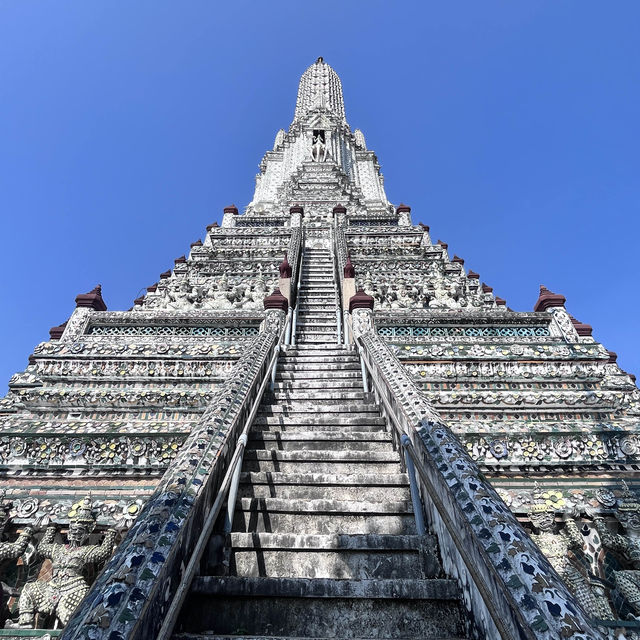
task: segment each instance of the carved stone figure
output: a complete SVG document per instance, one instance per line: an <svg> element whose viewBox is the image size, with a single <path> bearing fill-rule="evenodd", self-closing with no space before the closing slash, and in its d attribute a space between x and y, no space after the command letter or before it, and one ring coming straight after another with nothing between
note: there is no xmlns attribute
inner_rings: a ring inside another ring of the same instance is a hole
<svg viewBox="0 0 640 640"><path fill-rule="evenodd" d="M48 527L42 540L38 546L39 555L52 560L52 576L50 580L38 580L25 584L18 602L19 618L18 623L8 622L6 628L33 628L36 614L47 616L55 615L62 625L66 624L74 611L89 590L89 585L83 575L83 571L87 565L103 563L111 555L117 531L111 529L106 532L102 544L82 546L95 528L95 519L90 498L86 497L74 507L71 513L66 545L53 542L57 531L54 527Z"/></svg>
<svg viewBox="0 0 640 640"><path fill-rule="evenodd" d="M318 162L322 162L326 161L327 153L327 149L324 139L319 135L314 135L313 138L312 148L311 153L313 161Z"/></svg>
<svg viewBox="0 0 640 640"><path fill-rule="evenodd" d="M3 502L0 506L0 574L4 574L4 571L11 561L15 561L26 549L32 534L32 527L26 527L19 535L15 542L2 541L2 538L6 527L10 520L10 511L12 506L12 502ZM3 624L8 616L7 604L9 597L17 594L10 586L3 582L0 582L0 620Z"/></svg>
<svg viewBox="0 0 640 640"><path fill-rule="evenodd" d="M618 517L627 535L623 535L612 533L601 516L594 516L594 522L597 530L600 535L602 546L620 554L623 558L632 568L624 570L614 571L614 582L617 590L627 601L636 616L640 618L640 504L624 482L624 492L618 508Z"/></svg>
<svg viewBox="0 0 640 640"><path fill-rule="evenodd" d="M531 507L528 515L531 523L536 531L531 537L540 548L551 564L573 593L578 601L590 616L600 619L616 619L607 597L600 585L592 585L590 580L574 565L568 555L569 550L583 549L583 540L575 522L568 514L564 514L564 529L559 533L555 520L555 510L553 505L548 505L541 490L537 489L534 495L534 503Z"/></svg>

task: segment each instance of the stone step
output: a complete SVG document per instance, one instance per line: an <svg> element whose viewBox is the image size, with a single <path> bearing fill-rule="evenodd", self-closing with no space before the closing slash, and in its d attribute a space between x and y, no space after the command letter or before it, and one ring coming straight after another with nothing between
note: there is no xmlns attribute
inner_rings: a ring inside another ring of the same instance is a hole
<svg viewBox="0 0 640 640"><path fill-rule="evenodd" d="M205 629L220 635L283 637L328 638L336 639L369 638L383 639L418 638L441 639L463 634L464 626L457 585L453 580L433 579L348 580L296 578L246 578L201 576L194 580L181 620L182 631L197 632Z"/></svg>
<svg viewBox="0 0 640 640"><path fill-rule="evenodd" d="M272 426L306 425L323 428L338 428L343 429L347 426L358 429L363 426L376 426L384 429L386 425L384 418L382 418L377 411L358 415L347 412L340 414L329 414L325 413L319 415L299 412L295 418L281 413L258 413L254 420L252 427L263 425Z"/></svg>
<svg viewBox="0 0 640 640"><path fill-rule="evenodd" d="M230 537L231 553L231 571L238 577L260 577L324 578L343 579L392 579L400 577L407 579L421 579L426 577L423 555L431 549L426 549L421 536L400 535L319 535L263 533L231 533Z"/></svg>
<svg viewBox="0 0 640 640"><path fill-rule="evenodd" d="M276 472L254 472L242 471L240 475L240 482L250 482L255 485L261 483L272 485L284 484L288 485L295 484L326 486L356 486L408 487L408 475L403 473L377 474L358 473L356 472L345 474L311 472L307 473L294 472L290 473Z"/></svg>
<svg viewBox="0 0 640 640"><path fill-rule="evenodd" d="M323 312L313 312L299 311L298 315L297 324L308 323L318 323L322 324L330 322L335 326L336 321L336 317L335 313Z"/></svg>
<svg viewBox="0 0 640 640"><path fill-rule="evenodd" d="M348 350L344 345L330 345L325 350L315 347L311 348L298 345L285 346L282 354L305 357L314 356L338 356L358 361L360 360L354 350Z"/></svg>
<svg viewBox="0 0 640 640"><path fill-rule="evenodd" d="M319 390L315 390L293 389L295 390L275 391L268 395L268 400L274 400L278 403L282 401L286 402L292 406L299 402L307 401L318 405L319 408L324 406L328 403L347 400L365 400L365 392L362 390L350 390L328 389L324 391Z"/></svg>
<svg viewBox="0 0 640 640"><path fill-rule="evenodd" d="M318 442L325 441L329 442L338 441L361 442L370 444L373 443L392 443L392 437L390 433L385 431L374 433L349 429L342 432L337 430L309 429L296 430L289 430L278 433L260 433L251 431L249 435L249 440L260 440L265 442L274 441L280 442L295 441L314 441Z"/></svg>
<svg viewBox="0 0 640 640"><path fill-rule="evenodd" d="M279 365L276 374L276 381L285 381L319 380L326 380L326 381L342 379L356 379L361 381L361 373L359 367L357 370L354 368L342 370L328 371L318 371L308 370L302 365L297 365L296 369L283 371Z"/></svg>
<svg viewBox="0 0 640 640"><path fill-rule="evenodd" d="M322 314L319 313L312 316L307 316L302 313L298 313L297 325L325 325L330 324L333 329L336 329L337 317L335 313L326 312L322 312Z"/></svg>
<svg viewBox="0 0 640 640"><path fill-rule="evenodd" d="M343 370L343 366L350 369L354 366L359 366L359 360L356 355L346 354L325 355L319 352L301 354L287 351L281 353L279 359L279 365L288 366L301 364L310 365L315 365L319 364L326 365L331 364L336 371ZM328 351L332 346L337 348L339 345L328 345Z"/></svg>
<svg viewBox="0 0 640 640"><path fill-rule="evenodd" d="M276 371L276 381L278 376L286 374L295 374L293 379L297 379L299 373L302 379L304 373L315 378L318 375L323 374L327 377L341 378L345 374L350 373L355 375L362 376L361 368L354 364L346 364L339 369L335 369L325 362L310 362L306 365L303 361L297 364L288 364L282 363L278 363L278 367Z"/></svg>
<svg viewBox="0 0 640 640"><path fill-rule="evenodd" d="M337 330L335 321L333 322L328 322L323 324L311 323L298 323L296 334L298 335L303 334L335 334Z"/></svg>
<svg viewBox="0 0 640 640"><path fill-rule="evenodd" d="M275 415L282 414L292 418L298 414L318 414L318 407L311 402L307 403L298 402L292 403L273 405L261 405L258 410L258 414L265 415ZM358 415L362 416L368 414L379 415L379 408L376 404L364 403L338 404L334 404L330 406L322 405L322 413L327 414L339 414Z"/></svg>
<svg viewBox="0 0 640 640"><path fill-rule="evenodd" d="M337 343L337 336L330 336L322 334L318 334L317 336L306 334L307 335L297 336L295 341L300 344L324 344Z"/></svg>
<svg viewBox="0 0 640 640"><path fill-rule="evenodd" d="M312 310L324 310L328 313L332 310L335 314L335 299L332 299L333 308L326 303L321 301L308 300L304 300L300 299L298 305L299 311Z"/></svg>
<svg viewBox="0 0 640 640"><path fill-rule="evenodd" d="M237 501L233 522L233 532L261 532L307 534L385 534L416 535L415 520L409 502L389 502L383 505L366 502L343 502L331 500L280 500L276 498L242 498ZM300 509L306 506L306 510Z"/></svg>
<svg viewBox="0 0 640 640"><path fill-rule="evenodd" d="M316 351L321 349L321 347L315 346L303 346L298 345L291 347L286 348L288 349L297 349L301 351ZM354 349L350 349L344 345L340 347L330 347L333 349L338 349L338 348L346 353L355 353Z"/></svg>
<svg viewBox="0 0 640 640"><path fill-rule="evenodd" d="M257 433L271 433L304 432L317 433L319 429L323 432L344 433L350 433L354 431L361 433L367 432L370 435L377 433L388 433L383 426L377 425L353 425L343 422L336 424L318 425L314 422L310 424L275 424L271 425L261 424L255 424L255 420L251 430Z"/></svg>
<svg viewBox="0 0 640 640"><path fill-rule="evenodd" d="M317 473L326 474L343 474L347 473L370 474L376 473L387 474L397 474L399 467L399 458L395 452L330 451L324 450L294 451L279 451L272 449L268 450L246 450L244 458L243 470L247 472Z"/></svg>
<svg viewBox="0 0 640 640"><path fill-rule="evenodd" d="M332 498L343 501L352 501L363 500L371 502L390 501L405 501L410 499L410 491L408 485L391 485L387 486L346 484L340 485L314 484L255 483L241 481L238 491L239 497L254 498L307 499L327 499ZM255 473L245 475L267 475ZM279 474L285 476L294 474Z"/></svg>
<svg viewBox="0 0 640 640"><path fill-rule="evenodd" d="M272 434L253 434L249 441L249 446L253 449L264 449L284 451L304 451L308 450L339 451L343 452L350 451L379 451L386 452L394 450L391 438L384 432L377 434L360 433L358 437L352 438L348 437L354 433L344 434L333 432L318 436L312 430L307 432ZM370 437L374 435L388 436L380 439Z"/></svg>
<svg viewBox="0 0 640 640"><path fill-rule="evenodd" d="M276 381L273 388L275 392L326 390L332 389L337 390L362 390L362 379L355 378L348 378L326 379L319 380L315 379L307 380L293 380L286 382L282 382Z"/></svg>

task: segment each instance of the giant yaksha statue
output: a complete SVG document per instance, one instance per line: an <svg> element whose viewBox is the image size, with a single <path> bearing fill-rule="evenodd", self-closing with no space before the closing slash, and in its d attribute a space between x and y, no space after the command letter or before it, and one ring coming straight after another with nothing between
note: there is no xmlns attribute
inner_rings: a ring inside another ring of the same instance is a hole
<svg viewBox="0 0 640 640"><path fill-rule="evenodd" d="M83 570L89 565L101 563L110 557L116 535L116 530L107 530L101 544L83 546L96 524L90 497L86 497L71 510L66 544L54 543L56 532L55 527L48 527L37 549L40 556L52 559L52 575L50 580L38 580L25 584L18 602L19 618L17 623L8 622L5 627L16 628L33 628L36 614L40 614L49 617L55 615L64 626L90 588L83 574Z"/></svg>
<svg viewBox="0 0 640 640"><path fill-rule="evenodd" d="M534 493L534 502L529 510L528 517L535 530L531 537L547 558L553 567L574 594L577 600L591 617L604 620L611 620L616 618L605 592L599 583L592 583L574 564L568 555L569 551L583 549L583 538L573 518L567 513L563 513L564 528L559 532L555 517L555 507L546 500L545 496L536 483Z"/></svg>
<svg viewBox="0 0 640 640"><path fill-rule="evenodd" d="M32 534L32 527L25 527L15 542L9 542L3 540L5 528L10 521L10 511L12 507L12 503L3 500L5 493L3 490L0 495L0 576L4 576L5 572L11 561L14 561L22 555L26 549ZM8 598L15 594L14 590L4 582L0 582L0 622L4 623L10 613L7 608Z"/></svg>
<svg viewBox="0 0 640 640"><path fill-rule="evenodd" d="M640 616L640 504L624 482L623 485L623 495L618 505L617 516L625 531L626 535L612 533L601 516L594 516L594 522L597 530L600 535L602 546L620 554L624 561L632 568L624 570L614 571L614 582L617 590L626 600L636 616Z"/></svg>

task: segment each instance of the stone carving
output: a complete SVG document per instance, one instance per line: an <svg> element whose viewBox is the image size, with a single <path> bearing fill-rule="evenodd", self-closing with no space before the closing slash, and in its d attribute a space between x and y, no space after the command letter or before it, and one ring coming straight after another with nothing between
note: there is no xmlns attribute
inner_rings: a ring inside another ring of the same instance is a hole
<svg viewBox="0 0 640 640"><path fill-rule="evenodd" d="M555 519L556 508L565 506L559 492L542 492L535 484L534 501L530 508L528 516L536 532L531 536L560 576L567 584L585 610L595 618L611 620L616 618L602 587L595 582L591 584L588 576L584 575L571 560L568 555L571 550L582 550L583 541L574 519L565 512L563 530L559 532Z"/></svg>
<svg viewBox="0 0 640 640"><path fill-rule="evenodd" d="M193 283L187 278L170 278L166 284L161 283L155 293L146 297L144 307L136 307L137 310L145 309L163 309L180 310L201 309L206 310L261 309L262 301L267 294L267 289L273 287L275 283L274 277L267 282L258 264L258 275L250 278L233 278L233 283L226 272L215 282L210 279L197 283Z"/></svg>
<svg viewBox="0 0 640 640"><path fill-rule="evenodd" d="M0 576L12 560L13 562L24 553L31 538L33 530L30 526L25 527L14 542L2 540L6 526L10 523L10 511L12 507L12 503L4 500L5 492L3 489L0 493ZM4 624L4 622L8 616L7 603L9 598L18 594L11 587L4 582L0 582L0 624Z"/></svg>
<svg viewBox="0 0 640 640"><path fill-rule="evenodd" d="M327 158L327 147L324 138L324 131L322 134L318 134L313 136L311 155L314 162L325 162Z"/></svg>
<svg viewBox="0 0 640 640"><path fill-rule="evenodd" d="M36 615L50 617L54 616L62 625L66 624L74 611L89 590L89 585L83 575L83 570L89 565L100 564L110 557L117 532L113 529L106 531L103 542L99 545L85 545L86 540L95 528L92 500L88 497L75 505L70 515L69 530L67 536L67 544L55 543L56 527L49 527L38 546L38 555L50 559L52 564L52 574L50 580L41 579L25 584L18 602L19 619L17 623L7 622L6 628L34 628Z"/></svg>
<svg viewBox="0 0 640 640"><path fill-rule="evenodd" d="M594 519L595 527L600 535L602 546L619 554L631 568L613 572L615 586L617 590L626 600L636 617L640 619L640 504L625 483L622 498L619 503L617 514L618 518L624 529L626 535L622 535L611 532L602 516L596 515Z"/></svg>

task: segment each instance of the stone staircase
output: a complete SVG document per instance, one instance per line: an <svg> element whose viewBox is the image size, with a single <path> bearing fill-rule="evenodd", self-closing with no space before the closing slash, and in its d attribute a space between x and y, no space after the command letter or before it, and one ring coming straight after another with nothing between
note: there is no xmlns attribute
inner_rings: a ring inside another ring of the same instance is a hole
<svg viewBox="0 0 640 640"><path fill-rule="evenodd" d="M232 533L226 538L226 568L212 567L211 574L196 577L184 607L175 637L183 640L225 638L464 638L464 617L455 581L443 578L431 536L417 536L407 477L401 470L400 457L372 394L365 394L357 355L336 343L335 285L329 251L306 249L299 295L297 346L287 348L279 358L274 389L264 397L252 429L244 458Z"/></svg>

